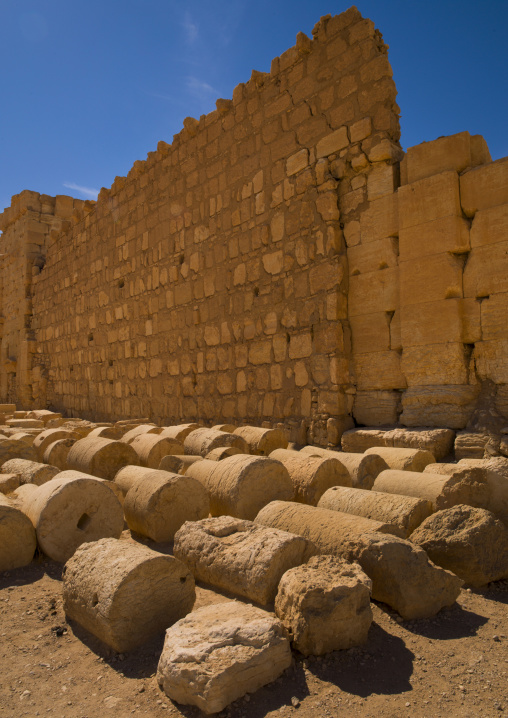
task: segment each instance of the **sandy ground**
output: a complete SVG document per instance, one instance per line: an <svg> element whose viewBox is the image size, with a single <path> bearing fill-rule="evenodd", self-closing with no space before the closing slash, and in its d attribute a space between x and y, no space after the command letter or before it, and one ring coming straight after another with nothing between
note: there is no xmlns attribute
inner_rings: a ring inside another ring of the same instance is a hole
<svg viewBox="0 0 508 718"><path fill-rule="evenodd" d="M306 660L295 652L293 666L274 683L232 704L219 716L254 718L269 716L297 716L307 718L344 716L430 718L508 716L508 581L500 581L481 591L462 590L458 603L429 620L403 621L384 604L373 604L374 620L365 646ZM62 610L60 565L40 557L28 567L0 574L0 718L17 718L21 716L57 716L61 718L107 718L177 716L197 718L203 715L198 709L174 704L161 691L154 677L163 641L163 635L128 655L116 654L74 624L69 625ZM224 596L198 586L196 607L228 599Z"/></svg>

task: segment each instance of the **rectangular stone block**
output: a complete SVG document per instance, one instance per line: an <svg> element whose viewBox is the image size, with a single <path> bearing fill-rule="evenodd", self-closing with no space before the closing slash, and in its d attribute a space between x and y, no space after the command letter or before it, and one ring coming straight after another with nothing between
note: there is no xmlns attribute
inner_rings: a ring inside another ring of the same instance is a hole
<svg viewBox="0 0 508 718"><path fill-rule="evenodd" d="M473 357L475 362L476 370L480 379L485 380L489 379L498 384L508 384L508 340L504 339L482 341L476 342L473 352Z"/></svg>
<svg viewBox="0 0 508 718"><path fill-rule="evenodd" d="M398 268L388 268L379 271L362 274L350 277L348 302L349 316L357 316L361 314L371 314L381 311L395 311L399 305Z"/></svg>
<svg viewBox="0 0 508 718"><path fill-rule="evenodd" d="M444 300L401 307L401 338L404 349L408 347L438 343L456 342L461 343L473 343L481 339L480 316L480 308L479 303L473 300L455 299Z"/></svg>
<svg viewBox="0 0 508 718"><path fill-rule="evenodd" d="M469 377L469 359L463 343L434 344L405 348L402 354L401 368L409 386L446 385L454 385L467 384Z"/></svg>
<svg viewBox="0 0 508 718"><path fill-rule="evenodd" d="M349 247L347 253L350 275L361 274L374 271L388 267L396 267L398 263L398 243L396 237L388 237L364 244L361 244L353 247Z"/></svg>
<svg viewBox="0 0 508 718"><path fill-rule="evenodd" d="M506 241L508 237L508 203L478 211L475 215L471 227L470 235L471 247L476 247Z"/></svg>
<svg viewBox="0 0 508 718"><path fill-rule="evenodd" d="M479 390L479 386L428 386L424 387L411 387L402 395L402 402L403 412L400 417L400 423L406 426L427 426L444 427L454 429L460 429L465 427L475 407Z"/></svg>
<svg viewBox="0 0 508 718"><path fill-rule="evenodd" d="M506 241L474 248L470 253L464 270L463 287L465 297L486 297L498 293L508 292L508 239Z"/></svg>
<svg viewBox="0 0 508 718"><path fill-rule="evenodd" d="M350 318L350 323L352 334L352 345L353 353L357 354L370 352L387 351L390 349L390 315L384 312L378 312L373 314L361 315Z"/></svg>
<svg viewBox="0 0 508 718"><path fill-rule="evenodd" d="M407 159L407 174L408 184L448 170L463 171L468 167L472 167L471 148L471 137L469 132L462 132L454 135L443 137L408 148L406 155Z"/></svg>
<svg viewBox="0 0 508 718"><path fill-rule="evenodd" d="M399 229L403 229L423 224L439 218L450 216L461 216L461 209L459 191L459 179L456 172L448 171L399 188L398 192L399 204Z"/></svg>
<svg viewBox="0 0 508 718"><path fill-rule="evenodd" d="M399 231L398 214L398 193L392 193L371 201L367 210L362 213L360 219L360 234L362 244L387 237L392 237L398 235Z"/></svg>
<svg viewBox="0 0 508 718"><path fill-rule="evenodd" d="M503 339L508 339L508 293L501 293L492 295L482 301L480 305L481 324L482 340Z"/></svg>
<svg viewBox="0 0 508 718"><path fill-rule="evenodd" d="M401 409L401 392L397 391L358 391L356 394L353 407L353 416L358 424L368 426L383 426L396 424L398 420L398 416Z"/></svg>
<svg viewBox="0 0 508 718"><path fill-rule="evenodd" d="M399 234L399 262L446 252L450 252L458 254L467 253L470 247L469 226L468 222L462 217L451 215L419 225L412 226L401 230Z"/></svg>
<svg viewBox="0 0 508 718"><path fill-rule="evenodd" d="M473 169L460 176L460 189L462 208L467 217L473 217L476 212L491 207L508 203L508 156L493 162Z"/></svg>
<svg viewBox="0 0 508 718"><path fill-rule="evenodd" d="M400 263L399 271L400 283L400 300L401 306L405 306L462 296L462 268L463 264L461 258L448 253L443 253L420 259L416 259Z"/></svg>
<svg viewBox="0 0 508 718"><path fill-rule="evenodd" d="M320 140L316 146L316 155L318 159L338 152L348 146L349 142L347 128L344 126L336 130Z"/></svg>
<svg viewBox="0 0 508 718"><path fill-rule="evenodd" d="M406 388L407 384L401 370L401 358L399 353L394 351L386 351L384 352L373 352L365 354L359 354L354 357L355 370L358 390L378 390L401 389Z"/></svg>
<svg viewBox="0 0 508 718"><path fill-rule="evenodd" d="M383 164L379 164L378 166L374 166L367 178L367 191L369 201L375 200L386 195L393 194L397 188L399 183L399 174L397 165Z"/></svg>

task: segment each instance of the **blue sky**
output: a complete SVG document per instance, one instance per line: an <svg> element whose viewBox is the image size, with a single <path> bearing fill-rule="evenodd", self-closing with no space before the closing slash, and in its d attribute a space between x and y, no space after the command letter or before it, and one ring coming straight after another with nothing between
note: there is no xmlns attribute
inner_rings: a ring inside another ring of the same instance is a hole
<svg viewBox="0 0 508 718"><path fill-rule="evenodd" d="M299 30L309 35L320 15L342 13L351 3L334 0L187 0L86 0L0 0L0 210L10 204L10 197L23 189L88 198L103 186L110 186L116 175L126 175L135 160L145 158L161 139L170 142L187 115L197 117L214 109L216 97L231 98L234 86L249 79L252 69L269 71L271 60L292 45ZM508 41L508 0L446 0L358 0L357 7L364 16L372 18L387 42L402 114L402 145L406 147L464 130L485 135L494 159L508 155Z"/></svg>

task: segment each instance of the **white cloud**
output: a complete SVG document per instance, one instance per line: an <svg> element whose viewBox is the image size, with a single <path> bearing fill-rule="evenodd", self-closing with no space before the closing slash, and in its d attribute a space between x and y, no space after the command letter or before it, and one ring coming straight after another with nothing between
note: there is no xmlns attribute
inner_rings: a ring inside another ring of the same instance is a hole
<svg viewBox="0 0 508 718"><path fill-rule="evenodd" d="M99 192L99 190L92 188L85 187L74 183L63 183L63 186L67 188L75 191L83 195L88 199L96 200Z"/></svg>
<svg viewBox="0 0 508 718"><path fill-rule="evenodd" d="M212 96L218 97L220 93L214 88L209 84L194 77L187 77L187 88L190 93L195 97L199 99L208 99Z"/></svg>
<svg viewBox="0 0 508 718"><path fill-rule="evenodd" d="M186 35L186 39L189 44L194 44L198 36L198 27L194 22L189 12L187 11L182 22L182 27L184 28Z"/></svg>

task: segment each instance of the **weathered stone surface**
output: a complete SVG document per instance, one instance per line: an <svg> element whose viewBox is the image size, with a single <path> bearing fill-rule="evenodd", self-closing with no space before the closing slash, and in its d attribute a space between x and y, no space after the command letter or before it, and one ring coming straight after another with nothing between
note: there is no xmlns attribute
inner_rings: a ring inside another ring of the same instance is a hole
<svg viewBox="0 0 508 718"><path fill-rule="evenodd" d="M44 463L52 465L63 471L67 469L67 459L70 449L76 441L76 439L68 438L62 438L64 439L59 439L47 446L44 452L43 459Z"/></svg>
<svg viewBox="0 0 508 718"><path fill-rule="evenodd" d="M148 434L161 434L162 428L157 426L153 424L140 424L130 429L122 435L120 441L124 443L130 444L135 438L141 435Z"/></svg>
<svg viewBox="0 0 508 718"><path fill-rule="evenodd" d="M425 520L411 536L411 541L422 547L427 553L433 562L453 572L467 584L481 586L493 581L508 577L508 528L489 511L464 505L460 505L438 512Z"/></svg>
<svg viewBox="0 0 508 718"><path fill-rule="evenodd" d="M284 432L279 429L268 429L251 426L243 426L235 429L234 433L242 437L248 445L249 453L259 455L263 455L267 456L273 451L280 448L284 449L288 446L288 441Z"/></svg>
<svg viewBox="0 0 508 718"><path fill-rule="evenodd" d="M34 527L27 516L0 492L0 570L5 571L28 565L31 561L34 555L36 547L36 537Z"/></svg>
<svg viewBox="0 0 508 718"><path fill-rule="evenodd" d="M192 610L195 599L194 578L182 563L171 556L158 553L138 544L107 538L81 545L65 566L63 580L63 605L66 615L118 652L129 651L146 642Z"/></svg>
<svg viewBox="0 0 508 718"><path fill-rule="evenodd" d="M366 455L373 454L381 457L386 463L390 469L417 472L423 471L426 465L435 462L435 458L432 453L424 449L412 449L387 446L389 447L372 447L365 450Z"/></svg>
<svg viewBox="0 0 508 718"><path fill-rule="evenodd" d="M40 485L55 477L60 472L59 468L45 464L29 461L25 459L11 459L3 464L1 468L1 473L8 473L17 474L21 484L30 483Z"/></svg>
<svg viewBox="0 0 508 718"><path fill-rule="evenodd" d="M319 456L335 458L346 468L351 478L351 483L352 487L367 490L371 489L375 478L382 471L389 468L385 461L379 456L374 454L352 453L343 451L339 452L332 451L318 447L306 446L301 451L310 455L319 455Z"/></svg>
<svg viewBox="0 0 508 718"><path fill-rule="evenodd" d="M392 446L398 448L406 448L419 449L427 451L434 455L437 460L442 460L453 452L453 444L455 433L452 429L446 428L432 428L428 427L416 428L409 429L399 428L387 431L385 435L385 441L387 446Z"/></svg>
<svg viewBox="0 0 508 718"><path fill-rule="evenodd" d="M357 391L354 401L353 410L353 414L355 419L358 424L369 426L388 426L396 423L401 410L401 395L399 391L382 390L371 390L367 391Z"/></svg>
<svg viewBox="0 0 508 718"><path fill-rule="evenodd" d="M313 544L302 537L228 516L222 516L184 524L175 535L174 555L189 567L196 579L263 605L273 603L281 576L289 569L306 562L317 550Z"/></svg>
<svg viewBox="0 0 508 718"><path fill-rule="evenodd" d="M474 432L466 430L457 433L454 445L455 458L458 460L463 459L484 459L485 448L491 438L488 433Z"/></svg>
<svg viewBox="0 0 508 718"><path fill-rule="evenodd" d="M292 481L295 493L294 501L316 506L323 493L333 486L351 486L351 478L348 471L340 461L339 457L335 458L328 456L314 456L304 453L289 451L285 449L277 449L270 454L270 458L280 461L286 468Z"/></svg>
<svg viewBox="0 0 508 718"><path fill-rule="evenodd" d="M256 522L298 534L314 542L321 552L352 561L357 561L373 583L372 598L385 602L406 618L413 618L433 615L443 607L452 604L458 596L462 582L454 575L437 567L429 561L425 552L403 539L369 528L379 522L328 510L285 502L275 501L265 507L256 518Z"/></svg>
<svg viewBox="0 0 508 718"><path fill-rule="evenodd" d="M246 454L250 453L246 442L240 435L204 428L194 430L187 434L184 440L184 448L185 454L192 455L200 455L204 457L211 451L216 448L221 447L233 446L239 448L242 452Z"/></svg>
<svg viewBox="0 0 508 718"><path fill-rule="evenodd" d="M474 409L479 390L477 386L435 386L410 387L404 394L402 398L403 412L400 417L400 421L407 426L416 426L424 424L451 429L461 429L465 427Z"/></svg>
<svg viewBox="0 0 508 718"><path fill-rule="evenodd" d="M7 439L0 441L0 466L10 459L25 459L31 461L37 461L37 454L32 446L28 446L25 442L18 440Z"/></svg>
<svg viewBox="0 0 508 718"><path fill-rule="evenodd" d="M139 464L139 457L132 447L122 441L115 441L104 438L91 438L87 437L76 442L70 449L67 459L68 468L102 478L113 480L116 474L122 466Z"/></svg>
<svg viewBox="0 0 508 718"><path fill-rule="evenodd" d="M289 641L280 621L261 609L233 601L200 608L167 630L164 646L157 670L157 679L162 689L172 700L185 705L195 705L207 714L218 713L233 701L277 679L291 664L292 660Z"/></svg>
<svg viewBox="0 0 508 718"><path fill-rule="evenodd" d="M292 500L294 496L294 488L287 469L278 461L267 457L239 454L218 462L207 460L193 463L186 471L186 475L196 479L204 486L210 497L210 511L212 516L228 515L244 519L253 520L261 508L272 500Z"/></svg>
<svg viewBox="0 0 508 718"><path fill-rule="evenodd" d="M167 427L163 427L160 435L175 439L183 443L188 435L193 431L199 428L199 424L195 423L188 423Z"/></svg>
<svg viewBox="0 0 508 718"><path fill-rule="evenodd" d="M79 434L65 429L56 428L54 429L47 429L36 436L33 443L33 447L37 453L39 461L43 460L44 453L47 447L52 443L60 439L70 438L75 440L80 438Z"/></svg>
<svg viewBox="0 0 508 718"><path fill-rule="evenodd" d="M204 458L200 456L170 455L162 457L158 468L162 470L185 475L188 467L196 461L200 461Z"/></svg>
<svg viewBox="0 0 508 718"><path fill-rule="evenodd" d="M240 448L231 446L229 447L218 447L209 452L204 458L214 461L219 461L234 455L243 453Z"/></svg>
<svg viewBox="0 0 508 718"><path fill-rule="evenodd" d="M336 486L325 492L318 503L319 507L356 515L394 525L399 529L401 538L407 538L434 510L431 502L425 499L415 498L406 496L352 488Z"/></svg>
<svg viewBox="0 0 508 718"><path fill-rule="evenodd" d="M463 503L475 506L484 506L489 497L489 489L485 478L479 474L473 475L469 471L455 472L452 476L424 471L423 473L411 471L393 470L387 470L380 473L373 483L373 490L393 494L408 496L425 499L432 503L434 510L439 510Z"/></svg>
<svg viewBox="0 0 508 718"><path fill-rule="evenodd" d="M20 485L20 480L18 474L10 474L2 473L0 476L0 494L9 494L16 490Z"/></svg>
<svg viewBox="0 0 508 718"><path fill-rule="evenodd" d="M96 541L101 538L109 537L118 538L123 530L124 518L121 504L111 489L104 483L92 476L74 471L65 471L31 492L27 499L22 501L22 509L30 519L35 528L39 546L46 555L56 561L64 563L72 556L77 547L86 542Z"/></svg>
<svg viewBox="0 0 508 718"><path fill-rule="evenodd" d="M330 556L315 556L310 559L308 563L289 570L282 576L275 602L275 612L287 630L294 647L304 655L322 655L335 650L346 649L366 642L369 628L372 621L372 611L370 605L371 581L358 565Z"/></svg>
<svg viewBox="0 0 508 718"><path fill-rule="evenodd" d="M158 468L163 457L167 455L179 455L183 454L184 450L183 444L175 439L152 433L144 433L135 437L129 442L131 447L133 448L138 456L140 465L156 469Z"/></svg>

